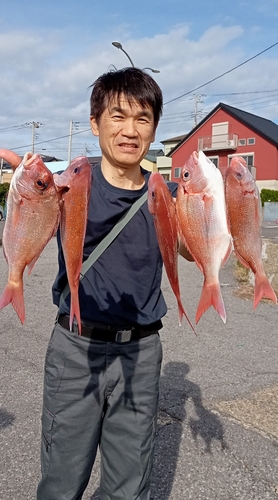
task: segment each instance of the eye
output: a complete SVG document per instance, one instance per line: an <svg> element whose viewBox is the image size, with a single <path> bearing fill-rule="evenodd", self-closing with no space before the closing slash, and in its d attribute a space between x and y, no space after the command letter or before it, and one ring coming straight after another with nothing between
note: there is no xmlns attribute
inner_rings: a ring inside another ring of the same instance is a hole
<svg viewBox="0 0 278 500"><path fill-rule="evenodd" d="M74 174L75 172L75 174L79 172L80 168L78 167L76 167L73 172Z"/></svg>
<svg viewBox="0 0 278 500"><path fill-rule="evenodd" d="M236 172L236 174L237 178L241 180L242 178L242 174L240 172Z"/></svg>
<svg viewBox="0 0 278 500"><path fill-rule="evenodd" d="M186 179L188 178L190 174L189 171L184 171L183 174L183 178Z"/></svg>
<svg viewBox="0 0 278 500"><path fill-rule="evenodd" d="M151 195L152 199L155 199L155 192L156 191L152 190Z"/></svg>
<svg viewBox="0 0 278 500"><path fill-rule="evenodd" d="M41 180L43 179L37 179L36 183L39 188L43 190L44 189L49 185Z"/></svg>

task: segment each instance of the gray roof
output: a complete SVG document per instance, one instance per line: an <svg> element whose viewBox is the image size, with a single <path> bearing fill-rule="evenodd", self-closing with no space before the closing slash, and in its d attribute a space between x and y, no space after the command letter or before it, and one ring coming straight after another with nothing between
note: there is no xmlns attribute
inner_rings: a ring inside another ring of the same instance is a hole
<svg viewBox="0 0 278 500"><path fill-rule="evenodd" d="M88 156L87 158L90 164L93 166L101 162L102 156Z"/></svg>
<svg viewBox="0 0 278 500"><path fill-rule="evenodd" d="M49 162L53 162L62 161L53 156L50 156L41 154L42 161L47 163ZM8 169L6 170L12 169L11 165L5 160L3 162L3 169ZM23 155L19 155L22 161L23 158Z"/></svg>
<svg viewBox="0 0 278 500"><path fill-rule="evenodd" d="M40 154L41 157L43 162L47 162L47 163L52 162L63 161L60 159L55 158L57 157L51 156Z"/></svg>
<svg viewBox="0 0 278 500"><path fill-rule="evenodd" d="M164 153L162 149L150 149L145 156L145 160L146 159L153 162L156 160L157 156L164 156Z"/></svg>
<svg viewBox="0 0 278 500"><path fill-rule="evenodd" d="M174 142L183 140L188 134L184 134L171 138L167 139L163 141L159 141L163 144L167 144L169 142Z"/></svg>
<svg viewBox="0 0 278 500"><path fill-rule="evenodd" d="M271 142L278 147L278 125L270 120L239 109L233 107L222 103L218 105L225 111L236 118L244 124L247 125L256 132Z"/></svg>
<svg viewBox="0 0 278 500"><path fill-rule="evenodd" d="M190 137L212 116L220 109L226 112L242 123L247 126L254 131L276 146L278 146L278 125L270 120L253 114L231 106L220 102L211 112L207 115L185 136L183 140L168 153L167 156L172 156L173 152L174 152L184 143L186 139Z"/></svg>

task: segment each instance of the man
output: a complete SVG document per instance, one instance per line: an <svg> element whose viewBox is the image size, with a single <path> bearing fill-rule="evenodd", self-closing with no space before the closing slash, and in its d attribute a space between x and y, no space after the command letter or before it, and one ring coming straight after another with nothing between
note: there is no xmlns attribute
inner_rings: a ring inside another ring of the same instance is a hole
<svg viewBox="0 0 278 500"><path fill-rule="evenodd" d="M162 262L152 217L145 202L112 243L101 255L80 283L79 292L82 327L82 335L69 331L69 297L59 305L61 294L67 282L65 266L59 237L59 271L53 287L53 300L59 307L59 312L46 355L43 414L42 419L42 478L38 487L37 500L80 500L88 483L98 447L101 455L100 500L148 500L150 496L150 476L152 468L162 353L159 330L162 326L161 319L166 313L166 306L161 290ZM91 96L91 126L93 134L98 136L102 154L102 163L94 168L88 220L84 249L84 261L133 204L146 191L150 173L139 167L153 140L162 110L162 93L155 81L146 73L136 68L128 68L102 75L94 84ZM173 183L169 185L174 194L176 187Z"/></svg>

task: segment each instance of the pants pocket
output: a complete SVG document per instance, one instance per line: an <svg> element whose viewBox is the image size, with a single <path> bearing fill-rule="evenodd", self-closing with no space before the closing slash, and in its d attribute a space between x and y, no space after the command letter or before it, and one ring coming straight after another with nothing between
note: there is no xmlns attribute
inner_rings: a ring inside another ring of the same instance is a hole
<svg viewBox="0 0 278 500"><path fill-rule="evenodd" d="M58 391L60 386L61 381L64 373L66 356L65 352L61 350L61 346L56 346L57 342L55 329L54 328L47 350L45 362L44 385L44 390L45 394L49 397L54 397ZM48 402L49 401L45 401L46 407L49 407Z"/></svg>
<svg viewBox="0 0 278 500"><path fill-rule="evenodd" d="M41 452L41 474L47 474L49 468L51 457L52 435L53 426L54 422L54 415L50 411L43 407L43 411L41 420L42 426Z"/></svg>

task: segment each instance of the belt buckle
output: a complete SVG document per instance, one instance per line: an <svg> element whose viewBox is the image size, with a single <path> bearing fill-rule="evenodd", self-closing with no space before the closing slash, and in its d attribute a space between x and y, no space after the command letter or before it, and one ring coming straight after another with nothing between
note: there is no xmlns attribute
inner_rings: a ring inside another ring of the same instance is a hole
<svg viewBox="0 0 278 500"><path fill-rule="evenodd" d="M120 330L116 332L115 341L115 342L122 343L128 342L131 340L132 334L132 329L128 330Z"/></svg>

